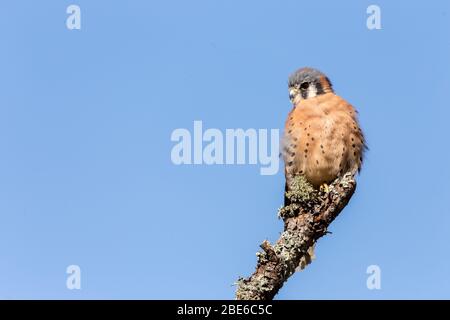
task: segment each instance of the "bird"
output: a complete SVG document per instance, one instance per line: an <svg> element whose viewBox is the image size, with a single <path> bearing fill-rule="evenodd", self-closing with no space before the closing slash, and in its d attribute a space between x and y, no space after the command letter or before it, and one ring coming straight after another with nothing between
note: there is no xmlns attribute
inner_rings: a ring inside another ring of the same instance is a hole
<svg viewBox="0 0 450 320"><path fill-rule="evenodd" d="M325 74L315 68L305 67L297 70L289 76L288 82L289 98L292 104L292 109L289 113L285 125L282 141L282 152L285 168L285 193L290 190L294 177L298 175L304 176L306 180L315 188L324 192L329 192L328 185L349 171L355 174L361 170L365 150L367 149L365 138L358 121L358 113L352 105L335 93L331 82ZM314 257L314 246L308 252L310 256L300 262L299 268L303 269ZM285 206L289 205L290 201L285 194Z"/></svg>
<svg viewBox="0 0 450 320"><path fill-rule="evenodd" d="M289 76L288 82L289 96L293 106L285 123L284 135L282 143L285 168L286 187L288 191L290 183L295 175L303 175L310 184L316 188L325 187L337 178L350 171L355 172L361 169L364 153L367 148L363 132L359 124L357 111L352 105L335 93L331 82L325 74L316 69L306 67L298 70Z"/></svg>

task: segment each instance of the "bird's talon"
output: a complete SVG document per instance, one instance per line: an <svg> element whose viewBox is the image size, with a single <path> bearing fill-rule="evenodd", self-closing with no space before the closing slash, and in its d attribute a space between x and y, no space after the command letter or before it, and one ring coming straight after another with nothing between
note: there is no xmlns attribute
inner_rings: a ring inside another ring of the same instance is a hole
<svg viewBox="0 0 450 320"><path fill-rule="evenodd" d="M323 183L320 187L320 191L325 193L329 193L329 187L328 185L324 183L324 185Z"/></svg>

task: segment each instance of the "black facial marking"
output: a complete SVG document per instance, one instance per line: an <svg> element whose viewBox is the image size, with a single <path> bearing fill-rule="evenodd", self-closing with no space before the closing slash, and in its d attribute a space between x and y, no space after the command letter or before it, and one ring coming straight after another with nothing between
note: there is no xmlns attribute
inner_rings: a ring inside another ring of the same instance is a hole
<svg viewBox="0 0 450 320"><path fill-rule="evenodd" d="M329 91L333 92L332 85L328 78L321 72L315 69L309 68L301 68L289 76L288 83L289 88L294 87L298 88L300 92L301 98L305 99L309 98L308 94L310 86L314 86L314 90L316 93L316 95L320 95L324 94Z"/></svg>
<svg viewBox="0 0 450 320"><path fill-rule="evenodd" d="M315 83L316 91L317 91L317 95L323 94L325 93L322 85L320 81L319 81Z"/></svg>

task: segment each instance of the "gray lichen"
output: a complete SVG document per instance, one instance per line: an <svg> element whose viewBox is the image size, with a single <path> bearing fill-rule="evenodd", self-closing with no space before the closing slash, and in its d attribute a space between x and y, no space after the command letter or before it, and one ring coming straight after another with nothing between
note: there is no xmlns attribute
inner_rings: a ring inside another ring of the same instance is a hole
<svg viewBox="0 0 450 320"><path fill-rule="evenodd" d="M290 202L287 206L280 208L278 214L284 220L284 229L276 243L272 246L266 239L261 245L262 250L257 253L258 261L255 272L248 278L241 278L237 281L236 300L268 300L272 299L288 278L297 270L301 270L314 259L314 245L319 238L326 234L329 224L334 220L349 201L356 187L356 183L354 179L354 172L349 172L332 183L326 192L315 190L302 175L295 177L286 195Z"/></svg>
<svg viewBox="0 0 450 320"><path fill-rule="evenodd" d="M306 180L305 176L301 175L296 175L292 180L289 187L289 191L286 193L286 197L293 202L297 202L304 203L313 200L317 197L317 192L311 184Z"/></svg>
<svg viewBox="0 0 450 320"><path fill-rule="evenodd" d="M296 175L292 180L289 186L289 191L286 192L285 195L290 201L289 205L282 207L278 210L278 217L283 219L296 216L298 213L300 208L308 209L312 208L317 201L319 193L306 179L303 175Z"/></svg>

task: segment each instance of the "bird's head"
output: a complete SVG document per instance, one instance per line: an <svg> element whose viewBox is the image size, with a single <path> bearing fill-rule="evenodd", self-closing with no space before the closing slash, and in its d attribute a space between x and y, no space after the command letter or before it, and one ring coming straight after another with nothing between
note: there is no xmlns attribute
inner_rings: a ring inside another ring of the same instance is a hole
<svg viewBox="0 0 450 320"><path fill-rule="evenodd" d="M315 69L309 68L301 68L289 76L288 84L289 90L289 96L291 101L295 106L300 100L312 98L318 95L324 94L329 92L333 92L332 85L330 81L326 75L319 71Z"/></svg>

